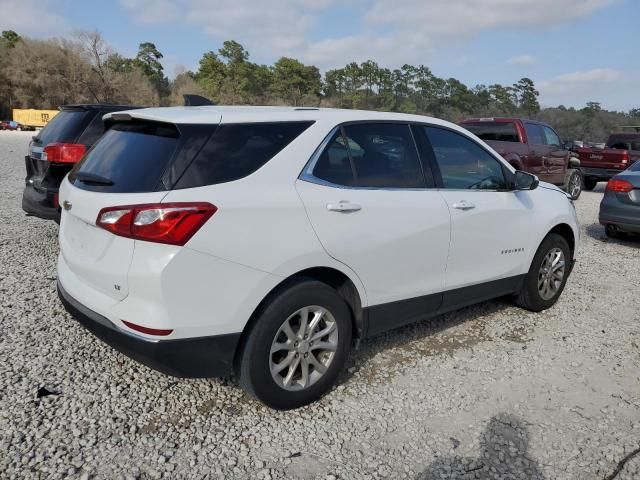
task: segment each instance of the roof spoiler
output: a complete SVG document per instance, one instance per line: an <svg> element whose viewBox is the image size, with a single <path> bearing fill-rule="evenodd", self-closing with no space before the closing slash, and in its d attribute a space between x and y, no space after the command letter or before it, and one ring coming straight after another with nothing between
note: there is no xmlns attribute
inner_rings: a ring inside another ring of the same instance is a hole
<svg viewBox="0 0 640 480"><path fill-rule="evenodd" d="M199 95L193 94L183 94L184 106L207 106L216 105L212 101L205 97Z"/></svg>

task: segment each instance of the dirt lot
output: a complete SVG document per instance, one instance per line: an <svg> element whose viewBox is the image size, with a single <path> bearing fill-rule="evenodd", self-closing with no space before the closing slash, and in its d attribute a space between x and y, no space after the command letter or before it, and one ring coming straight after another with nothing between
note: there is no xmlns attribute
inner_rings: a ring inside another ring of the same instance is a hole
<svg viewBox="0 0 640 480"><path fill-rule="evenodd" d="M576 203L583 229L578 263L557 306L543 313L532 314L513 307L507 299L489 302L367 340L353 356L337 387L319 403L291 412L274 412L247 398L232 380L176 380L140 366L90 336L64 311L55 294L57 225L25 216L20 207L24 175L24 160L29 134L0 131L0 471L5 478L332 478L353 479L376 478L447 479L486 478L609 479L623 459L640 446L640 241L608 241L596 219L604 183L594 192L585 192ZM622 465L616 479L640 478L640 454Z"/></svg>

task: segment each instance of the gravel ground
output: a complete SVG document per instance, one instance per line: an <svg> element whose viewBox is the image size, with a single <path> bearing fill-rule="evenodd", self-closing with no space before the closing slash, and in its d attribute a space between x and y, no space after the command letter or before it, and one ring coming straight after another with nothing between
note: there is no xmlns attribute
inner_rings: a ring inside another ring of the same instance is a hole
<svg viewBox="0 0 640 480"><path fill-rule="evenodd" d="M583 228L579 261L557 306L540 314L527 313L502 300L489 302L364 341L351 360L337 387L319 403L291 412L273 412L247 397L231 380L178 380L152 371L115 352L82 329L64 310L55 296L57 225L25 216L20 207L28 133L0 132L0 445L0 476L8 478L259 478L362 479L369 478L454 479L489 478L514 479L608 479L624 457L640 447L640 317L638 306L640 279L640 241L608 241L596 218L604 184L594 192L585 192L576 205ZM618 472L617 479L640 479L640 455L632 457ZM53 394L38 397L41 386Z"/></svg>

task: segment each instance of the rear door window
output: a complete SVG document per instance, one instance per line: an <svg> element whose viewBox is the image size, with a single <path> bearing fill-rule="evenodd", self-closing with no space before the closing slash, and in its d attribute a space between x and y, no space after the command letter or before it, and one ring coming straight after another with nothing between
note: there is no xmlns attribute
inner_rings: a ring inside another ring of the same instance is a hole
<svg viewBox="0 0 640 480"><path fill-rule="evenodd" d="M161 182L162 176L170 162L181 138L176 127L168 124L150 123L127 123L116 124L107 131L71 173L70 180L74 185L81 189L114 193L150 192L164 189ZM92 177L103 180L91 181L85 179Z"/></svg>
<svg viewBox="0 0 640 480"><path fill-rule="evenodd" d="M56 142L67 143L74 143L92 119L96 112L94 111L78 109L79 110L63 110L56 114L39 133L36 138L36 143L44 147L50 143Z"/></svg>
<svg viewBox="0 0 640 480"><path fill-rule="evenodd" d="M521 142L513 122L478 122L476 123L465 123L460 126L462 126L483 140L490 141Z"/></svg>
<svg viewBox="0 0 640 480"><path fill-rule="evenodd" d="M408 124L390 123L364 123L347 125L338 130L318 159L313 171L313 176L336 185L370 188L426 188L426 184L421 164L411 132Z"/></svg>
<svg viewBox="0 0 640 480"><path fill-rule="evenodd" d="M188 188L223 183L246 177L257 170L279 153L314 122L275 122L273 123L234 124L223 124L218 127L215 132L175 185L176 189Z"/></svg>

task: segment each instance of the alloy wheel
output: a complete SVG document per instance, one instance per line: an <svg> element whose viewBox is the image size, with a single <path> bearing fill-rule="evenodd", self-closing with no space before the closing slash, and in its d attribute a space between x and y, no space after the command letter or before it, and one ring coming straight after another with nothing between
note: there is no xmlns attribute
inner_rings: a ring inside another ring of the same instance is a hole
<svg viewBox="0 0 640 480"><path fill-rule="evenodd" d="M338 344L338 328L335 318L328 310L320 306L307 306L296 311L283 322L273 339L269 355L270 372L275 382L283 389L292 391L305 389L317 382L324 375L334 359Z"/></svg>
<svg viewBox="0 0 640 480"><path fill-rule="evenodd" d="M560 288L565 275L566 265L564 253L560 248L552 248L545 256L542 262L538 275L538 291L541 297L545 300L549 300L555 296Z"/></svg>

